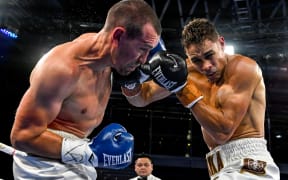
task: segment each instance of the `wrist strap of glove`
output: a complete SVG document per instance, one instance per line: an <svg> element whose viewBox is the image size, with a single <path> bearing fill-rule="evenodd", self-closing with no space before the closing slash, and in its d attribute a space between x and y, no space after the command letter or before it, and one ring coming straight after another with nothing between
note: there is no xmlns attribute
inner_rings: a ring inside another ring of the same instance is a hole
<svg viewBox="0 0 288 180"><path fill-rule="evenodd" d="M182 104L183 106L190 109L191 108L198 102L204 98L204 96L202 94L193 83L188 80L188 81L185 87L176 93L176 95L179 100Z"/></svg>
<svg viewBox="0 0 288 180"><path fill-rule="evenodd" d="M186 105L186 108L190 109L191 108L198 102L204 98L204 96L199 96L199 97L190 103L191 104Z"/></svg>
<svg viewBox="0 0 288 180"><path fill-rule="evenodd" d="M66 138L63 138L62 144L62 148L61 153L62 162L68 164L77 164L81 163L87 165L89 165L94 167L98 167L98 159L97 157L90 148L87 141L82 140Z"/></svg>
<svg viewBox="0 0 288 180"><path fill-rule="evenodd" d="M171 90L172 93L176 93L181 90L186 86L187 82L184 83L184 84L180 86L173 90Z"/></svg>

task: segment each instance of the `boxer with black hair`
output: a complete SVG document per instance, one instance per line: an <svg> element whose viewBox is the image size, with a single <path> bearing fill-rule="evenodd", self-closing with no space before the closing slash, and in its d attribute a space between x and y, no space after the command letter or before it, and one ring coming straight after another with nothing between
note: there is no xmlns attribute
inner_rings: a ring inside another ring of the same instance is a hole
<svg viewBox="0 0 288 180"><path fill-rule="evenodd" d="M123 93L125 93L128 101L135 106L142 107L147 105L153 102L164 98L174 93L183 106L189 109L201 127L203 138L207 145L209 151L206 156L208 169L211 180L218 179L239 179L244 180L257 179L267 179L280 180L280 172L278 167L267 148L267 144L264 131L266 99L265 94L265 86L261 69L255 60L239 54L231 55L224 52L225 44L224 37L219 35L214 25L206 19L202 18L197 18L190 21L184 28L182 32L182 42L186 56L186 60L178 56L177 57L166 52L157 54L148 61L145 68L151 70L146 72L152 80L143 82L137 89L128 89L124 86L122 86Z"/></svg>

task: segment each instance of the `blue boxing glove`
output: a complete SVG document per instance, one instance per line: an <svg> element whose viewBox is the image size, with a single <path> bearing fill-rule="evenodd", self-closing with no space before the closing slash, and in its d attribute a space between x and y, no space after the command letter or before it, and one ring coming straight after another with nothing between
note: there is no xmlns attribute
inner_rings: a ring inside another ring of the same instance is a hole
<svg viewBox="0 0 288 180"><path fill-rule="evenodd" d="M62 153L61 151L62 162L69 164L76 164L80 163L91 166L96 167L112 169L120 169L124 168L128 166L132 163L132 159L134 148L134 139L132 135L121 125L116 123L112 123L101 130L101 132L89 142L79 139L63 138L62 145Z"/></svg>
<svg viewBox="0 0 288 180"><path fill-rule="evenodd" d="M122 126L120 124L112 123L104 128L96 137L94 137L89 145L93 152L97 153L98 155L98 166L103 167L111 168L115 169L119 169L127 167L132 161L134 143L134 139L132 135Z"/></svg>

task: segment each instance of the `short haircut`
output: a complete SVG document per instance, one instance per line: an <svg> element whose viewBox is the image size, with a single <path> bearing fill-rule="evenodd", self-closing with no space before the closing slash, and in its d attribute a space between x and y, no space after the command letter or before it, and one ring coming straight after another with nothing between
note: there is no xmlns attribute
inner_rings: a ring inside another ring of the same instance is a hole
<svg viewBox="0 0 288 180"><path fill-rule="evenodd" d="M161 35L162 29L160 21L156 13L152 7L146 2L143 0L121 0L115 4L109 9L104 27L104 31L109 31L116 27L120 26L126 28L128 36L128 37L132 39L138 37L142 35L142 29L145 24L149 23L153 26L155 30L158 35Z"/></svg>
<svg viewBox="0 0 288 180"><path fill-rule="evenodd" d="M196 18L192 20L191 20L188 24L184 26L182 33L182 37L181 42L184 48L187 48L189 45L194 44L201 44L207 39L213 41L211 42L216 42L219 36L219 34L216 29L216 28L208 19L202 18Z"/></svg>
<svg viewBox="0 0 288 180"><path fill-rule="evenodd" d="M140 158L148 158L150 161L152 165L153 163L152 157L148 154L144 153L143 153L136 155L135 158L135 162Z"/></svg>

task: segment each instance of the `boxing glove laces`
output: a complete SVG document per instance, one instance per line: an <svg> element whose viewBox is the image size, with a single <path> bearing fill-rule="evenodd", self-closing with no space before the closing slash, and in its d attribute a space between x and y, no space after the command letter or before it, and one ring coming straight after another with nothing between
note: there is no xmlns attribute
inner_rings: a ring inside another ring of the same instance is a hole
<svg viewBox="0 0 288 180"><path fill-rule="evenodd" d="M133 153L134 149L134 137L121 125L116 123L112 123L102 129L98 135L88 142L84 140L79 139L64 138L62 142L62 149L61 154L62 158L62 162L69 164L76 164L81 163L95 167L105 168L112 169L121 169L129 166L132 162Z"/></svg>

